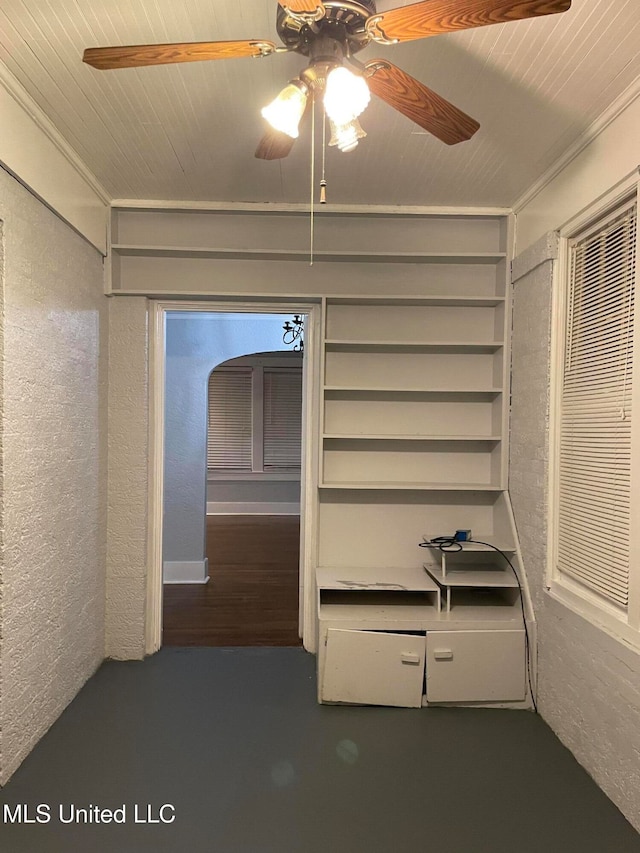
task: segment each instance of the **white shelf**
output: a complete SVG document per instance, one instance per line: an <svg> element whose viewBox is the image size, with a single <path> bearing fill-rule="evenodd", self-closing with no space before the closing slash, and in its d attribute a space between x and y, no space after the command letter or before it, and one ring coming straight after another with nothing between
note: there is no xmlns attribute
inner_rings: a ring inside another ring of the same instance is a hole
<svg viewBox="0 0 640 853"><path fill-rule="evenodd" d="M386 625L390 620L408 630L424 630L425 620L437 617L440 609L440 587L428 574L418 567L384 567L376 566L332 567L326 566L316 568L316 582L318 593L318 615L321 620L353 624Z"/></svg>
<svg viewBox="0 0 640 853"><path fill-rule="evenodd" d="M388 297L384 296L368 296L347 295L343 296L330 296L326 298L329 305L406 306L462 307L495 307L505 302L505 296L474 297L441 295L427 296L418 296L412 295Z"/></svg>
<svg viewBox="0 0 640 853"><path fill-rule="evenodd" d="M345 590L388 590L430 592L438 592L438 586L434 580L419 567L377 567L373 566L345 567L326 567L316 568L316 581L318 589Z"/></svg>
<svg viewBox="0 0 640 853"><path fill-rule="evenodd" d="M426 621L436 621L440 614L436 606L427 604L392 604L382 605L356 603L352 604L321 604L320 609L320 615L323 622L346 622L351 627L370 623L382 626L392 624L398 628L409 630L426 630Z"/></svg>
<svg viewBox="0 0 640 853"><path fill-rule="evenodd" d="M324 385L324 392L337 392L366 394L376 393L396 395L410 394L424 397L448 395L465 396L495 396L503 393L503 389L499 387L487 388L419 388L397 387L393 388L381 386Z"/></svg>
<svg viewBox="0 0 640 853"><path fill-rule="evenodd" d="M442 566L432 566L425 564L424 569L440 586L451 587L497 588L508 589L519 589L519 583L510 568L505 570L493 569L451 568L447 567L445 572Z"/></svg>
<svg viewBox="0 0 640 853"><path fill-rule="evenodd" d="M166 246L119 244L114 244L111 249L115 255L130 257L196 257L216 259L243 260L309 261L309 249L249 249L191 246ZM315 262L379 263L472 264L495 264L506 258L506 253L404 253L361 251L337 251L315 250L313 256Z"/></svg>
<svg viewBox="0 0 640 853"><path fill-rule="evenodd" d="M437 553L444 553L445 555L454 554L460 554L466 552L474 552L497 553L494 549L478 542L463 542L456 543L462 546L462 550L449 550L443 551L435 546L427 550ZM511 544L507 545L499 542L494 546L501 551L507 553L514 553L516 548ZM474 534L474 538L483 542L490 542L493 538L493 534ZM432 534L436 537L444 534Z"/></svg>
<svg viewBox="0 0 640 853"><path fill-rule="evenodd" d="M496 492L505 491L501 486L493 484L446 483L404 482L397 483L388 481L381 481L361 482L347 482L343 483L329 482L320 483L318 488L332 490L393 490L416 491L451 491Z"/></svg>
<svg viewBox="0 0 640 853"><path fill-rule="evenodd" d="M347 434L331 433L327 433L323 435L323 440L374 441L411 441L434 442L478 442L495 443L501 440L501 436L473 435L414 435L392 434L387 435L381 434L361 434L353 433Z"/></svg>
<svg viewBox="0 0 640 853"><path fill-rule="evenodd" d="M363 352L367 351L384 352L394 352L415 351L439 353L477 353L484 354L493 353L504 347L503 341L472 342L466 341L434 341L430 342L418 341L386 341L346 340L326 339L325 348L330 351L346 351Z"/></svg>
<svg viewBox="0 0 640 853"><path fill-rule="evenodd" d="M428 629L435 630L439 628L450 628L457 624L468 628L469 623L474 623L474 627L489 630L511 626L516 626L520 629L523 625L521 608L519 602L515 605L486 605L454 604L448 612L444 607L437 617L437 624L429 625Z"/></svg>
<svg viewBox="0 0 640 853"><path fill-rule="evenodd" d="M376 607L372 605L323 605L321 612L321 623L324 628L333 627L340 627L357 630L430 632L458 630L480 630L485 631L519 629L523 626L520 607L484 606L455 607L450 611L438 611L436 607L427 605Z"/></svg>

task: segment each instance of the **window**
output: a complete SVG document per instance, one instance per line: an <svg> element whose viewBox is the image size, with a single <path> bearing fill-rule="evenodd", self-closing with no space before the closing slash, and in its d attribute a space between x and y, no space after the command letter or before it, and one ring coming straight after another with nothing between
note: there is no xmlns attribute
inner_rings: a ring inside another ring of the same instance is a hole
<svg viewBox="0 0 640 853"><path fill-rule="evenodd" d="M208 468L215 471L262 472L301 470L302 368L293 368L258 366L253 367L224 367L213 370L209 379L207 458Z"/></svg>
<svg viewBox="0 0 640 853"><path fill-rule="evenodd" d="M632 408L633 384L634 312L637 204L629 201L566 240L565 270L557 318L561 345L558 349L556 401L554 415L556 445L553 490L554 513L551 576L553 581L624 624L637 626L637 611L630 606L636 599L640 578L633 579L631 519L633 515L632 452L640 455L640 447L634 447Z"/></svg>
<svg viewBox="0 0 640 853"><path fill-rule="evenodd" d="M271 470L281 468L300 468L301 450L301 428L302 392L301 369L270 368L264 370L263 386L264 400L264 470Z"/></svg>
<svg viewBox="0 0 640 853"><path fill-rule="evenodd" d="M209 379L207 461L208 468L252 471L252 368L222 368L213 370Z"/></svg>

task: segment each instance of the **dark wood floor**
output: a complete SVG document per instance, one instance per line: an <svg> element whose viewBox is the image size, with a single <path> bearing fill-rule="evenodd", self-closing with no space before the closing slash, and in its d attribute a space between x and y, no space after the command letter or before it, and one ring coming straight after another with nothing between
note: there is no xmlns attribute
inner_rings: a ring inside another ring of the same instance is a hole
<svg viewBox="0 0 640 853"><path fill-rule="evenodd" d="M164 590L163 623L163 644L173 646L299 646L298 628L299 517L295 516L207 516L207 547L210 581L204 585L165 585Z"/></svg>

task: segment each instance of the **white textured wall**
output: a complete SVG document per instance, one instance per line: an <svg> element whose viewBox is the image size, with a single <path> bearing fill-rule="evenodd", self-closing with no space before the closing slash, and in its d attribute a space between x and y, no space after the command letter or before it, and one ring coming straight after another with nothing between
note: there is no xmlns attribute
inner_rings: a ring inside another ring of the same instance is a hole
<svg viewBox="0 0 640 853"><path fill-rule="evenodd" d="M148 456L148 301L143 297L109 300L109 362L108 421L109 443L107 589L106 616L106 656L120 659L142 659L145 653L145 619L147 568L147 545L149 463Z"/></svg>
<svg viewBox="0 0 640 853"><path fill-rule="evenodd" d="M1 597L0 694L0 782L4 783L104 658L104 623L106 516L106 418L107 300L103 294L103 271L101 255L9 175L0 168L0 217L3 221L4 242L0 408L2 491L0 587Z"/></svg>
<svg viewBox="0 0 640 853"><path fill-rule="evenodd" d="M552 235L543 237L514 262L513 365L510 490L538 624L538 704L541 715L636 828L640 829L640 656L545 594L544 580L548 523L548 490L547 485L549 446L548 436L550 357L551 283L558 240Z"/></svg>

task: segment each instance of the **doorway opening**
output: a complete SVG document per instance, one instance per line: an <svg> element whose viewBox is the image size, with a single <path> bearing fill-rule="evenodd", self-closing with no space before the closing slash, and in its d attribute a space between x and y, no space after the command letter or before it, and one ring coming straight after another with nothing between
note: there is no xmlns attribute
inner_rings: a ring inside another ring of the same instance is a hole
<svg viewBox="0 0 640 853"><path fill-rule="evenodd" d="M314 359L308 355L314 338L311 319L315 306L249 306L209 304L190 308L164 308L155 330L161 332L162 347L156 342L155 361L162 362L162 371L155 371L155 456L162 485L154 490L162 511L156 507L156 581L159 586L157 648L162 642L169 645L299 645L305 634L305 616L310 610L305 580L309 570L315 470L308 449L318 445L310 435L314 419L307 415L316 397ZM300 313L306 336L304 355L283 341L283 325Z"/></svg>

